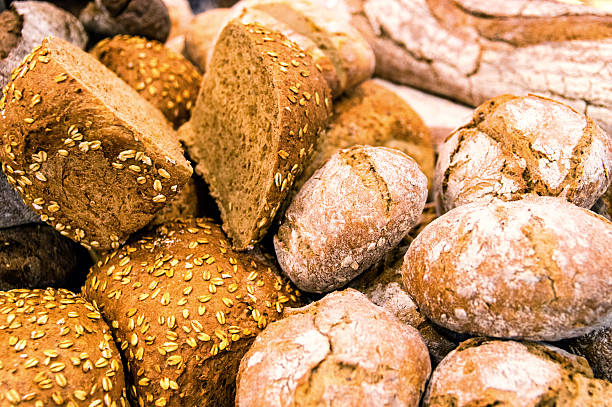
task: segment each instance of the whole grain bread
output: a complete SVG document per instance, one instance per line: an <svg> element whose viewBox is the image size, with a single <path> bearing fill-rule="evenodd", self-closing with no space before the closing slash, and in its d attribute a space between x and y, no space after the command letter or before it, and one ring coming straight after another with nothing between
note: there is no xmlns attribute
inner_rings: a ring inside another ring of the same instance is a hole
<svg viewBox="0 0 612 407"><path fill-rule="evenodd" d="M351 289L330 294L319 301L301 309L291 310L289 316L272 324L257 338L241 362L237 383L236 407L319 406L325 405L350 406L417 406L431 369L426 347L415 329L402 323L386 311L370 302L360 293Z"/></svg>
<svg viewBox="0 0 612 407"><path fill-rule="evenodd" d="M600 329L589 333L583 336L565 341L563 342L563 346L569 348L572 352L585 358L589 363L593 370L595 377L607 380L612 383L612 327L604 327Z"/></svg>
<svg viewBox="0 0 612 407"><path fill-rule="evenodd" d="M127 363L128 374L133 384L130 392L136 404L143 406L233 406L236 376L240 360L258 333L283 314L284 307L300 305L299 294L288 282L279 276L271 260L256 252L235 253L219 226L206 219L189 219L164 224L152 232L137 236L118 251L105 256L92 270L83 289L83 295L99 306L104 319L108 321Z"/></svg>
<svg viewBox="0 0 612 407"><path fill-rule="evenodd" d="M4 118L0 123L2 168L9 182L44 221L56 228L62 234L88 247L107 249L119 246L129 234L148 224L167 199L172 198L193 173L183 154L175 134L160 112L143 99L132 89L91 56L61 39L49 37L27 57L15 72L13 79L4 89L4 95L0 102L0 112Z"/></svg>
<svg viewBox="0 0 612 407"><path fill-rule="evenodd" d="M401 240L418 221L427 197L427 180L414 160L398 150L382 147L357 146L338 152L304 184L285 213L274 241L275 250L282 269L297 286L304 291L321 293L329 292L346 284L380 259Z"/></svg>
<svg viewBox="0 0 612 407"><path fill-rule="evenodd" d="M537 340L558 340L582 335L609 323L612 317L612 281L607 277L612 267L612 258L606 255L612 244L612 223L586 209L575 206L560 198L546 197L530 197L522 200L509 202L496 201L466 204L451 211L430 223L415 239L408 250L401 270L405 286L423 313L434 322L457 332L498 337Z"/></svg>
<svg viewBox="0 0 612 407"><path fill-rule="evenodd" d="M190 178L188 182L183 186L182 190L159 211L149 226L157 226L176 219L177 218L191 218L200 217L205 214L200 201L202 197L201 185L197 185L195 178Z"/></svg>
<svg viewBox="0 0 612 407"><path fill-rule="evenodd" d="M137 90L142 97L158 108L171 123L177 128L189 119L198 94L200 84L202 77L195 67L182 55L172 52L157 41L151 41L141 37L121 35L108 39L102 40L90 51L96 58L133 88Z"/></svg>
<svg viewBox="0 0 612 407"><path fill-rule="evenodd" d="M309 56L283 35L257 24L245 25L233 20L225 28L221 34L203 80L199 96L190 123L191 131L180 132L181 138L191 159L197 163L195 171L205 179L219 207L224 229L237 250L247 249L262 239L296 178L303 170L321 132L325 129L331 109L331 99L329 87Z"/></svg>
<svg viewBox="0 0 612 407"><path fill-rule="evenodd" d="M612 139L588 117L559 102L533 95L522 97L503 95L485 102L475 110L472 120L452 133L440 148L434 178L434 190L439 211L444 212L463 204L480 200L490 201L497 198L504 200L516 200L531 194L562 197L577 205L590 208L606 190L612 181Z"/></svg>
<svg viewBox="0 0 612 407"><path fill-rule="evenodd" d="M212 8L196 15L191 21L186 29L185 36L185 56L202 72L206 72L207 60L215 43L215 40L226 22L227 22L231 11L229 8Z"/></svg>
<svg viewBox="0 0 612 407"><path fill-rule="evenodd" d="M74 407L82 405L128 407L122 362L108 326L101 318L98 309L78 295L66 290L49 288L45 290L25 290L0 291L0 344L0 372L2 376L0 383L0 404L4 406L44 406L57 405Z"/></svg>

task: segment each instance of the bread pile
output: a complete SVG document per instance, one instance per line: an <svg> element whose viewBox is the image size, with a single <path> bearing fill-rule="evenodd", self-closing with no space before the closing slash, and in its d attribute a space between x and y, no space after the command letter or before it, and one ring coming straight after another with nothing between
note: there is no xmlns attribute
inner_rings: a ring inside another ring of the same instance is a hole
<svg viewBox="0 0 612 407"><path fill-rule="evenodd" d="M605 60L612 36L612 15L603 10L548 1L492 1L486 12L473 2L417 1L410 8L400 1L245 0L193 16L185 1L98 0L90 2L14 2L0 16L5 29L0 38L0 290L0 405L175 406L612 406L612 142L610 135L607 71L592 61ZM372 78L373 73L471 103L474 110L413 89ZM572 80L558 79L559 70L567 69Z"/></svg>

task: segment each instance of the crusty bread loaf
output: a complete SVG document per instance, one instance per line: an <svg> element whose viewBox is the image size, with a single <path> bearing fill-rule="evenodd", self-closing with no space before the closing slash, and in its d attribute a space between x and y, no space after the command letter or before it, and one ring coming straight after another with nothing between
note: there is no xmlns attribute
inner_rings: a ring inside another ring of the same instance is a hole
<svg viewBox="0 0 612 407"><path fill-rule="evenodd" d="M194 17L186 29L185 36L185 56L196 66L203 72L206 72L207 60L217 37L228 18L231 10L228 8L213 8L198 14Z"/></svg>
<svg viewBox="0 0 612 407"><path fill-rule="evenodd" d="M43 290L23 290L0 291L0 344L0 375L0 406L105 406L128 407L122 362L108 326L101 318L98 309L70 291L49 289Z"/></svg>
<svg viewBox="0 0 612 407"><path fill-rule="evenodd" d="M329 87L314 65L312 59L283 35L257 24L244 25L233 20L225 28L216 44L214 53L204 77L197 103L192 115L191 132L180 132L190 158L197 163L196 170L206 181L220 209L224 229L237 249L245 249L262 239L296 178L302 170L321 132L325 129L331 109L331 99Z"/></svg>
<svg viewBox="0 0 612 407"><path fill-rule="evenodd" d="M536 343L492 340L481 338L474 338L463 343L440 363L432 375L423 403L425 407L509 406L564 406L603 407L612 405L612 384L602 380L593 379L591 370L584 359L570 354L558 348Z"/></svg>
<svg viewBox="0 0 612 407"><path fill-rule="evenodd" d="M188 120L197 97L202 77L195 67L183 56L171 51L158 42L139 37L121 35L108 39L102 40L90 51L96 58L132 87L138 91L140 95L160 110L164 115L176 128Z"/></svg>
<svg viewBox="0 0 612 407"><path fill-rule="evenodd" d="M173 197L193 172L183 154L175 134L161 113L91 56L61 39L50 37L34 50L14 72L12 81L5 87L0 109L4 120L0 121L2 168L9 182L41 217L64 235L88 247L107 249L118 246L131 233L146 225L167 200Z"/></svg>
<svg viewBox="0 0 612 407"><path fill-rule="evenodd" d="M406 254L402 271L404 284L423 313L434 322L458 332L498 337L538 340L555 340L579 336L609 323L612 316L612 280L608 277L612 266L612 257L606 255L612 246L612 222L559 198L547 197L530 197L519 201L505 202L500 201L466 204L451 211L430 223L414 240Z"/></svg>
<svg viewBox="0 0 612 407"><path fill-rule="evenodd" d="M444 212L460 205L478 200L490 201L497 198L504 200L516 200L531 194L547 196L560 196L579 206L590 208L605 191L612 181L612 140L588 117L559 102L533 95L525 97L502 95L486 102L476 109L472 121L455 131L440 148L438 161L435 169L434 190L439 211Z"/></svg>
<svg viewBox="0 0 612 407"><path fill-rule="evenodd" d="M268 407L295 406L312 407L325 405L350 407L365 406L417 406L431 369L426 347L415 329L402 323L390 314L370 302L360 293L351 289L330 294L319 301L301 309L291 310L290 316L272 324L258 337L241 362L237 385L236 407Z"/></svg>
<svg viewBox="0 0 612 407"><path fill-rule="evenodd" d="M574 353L586 358L593 370L595 376L612 382L612 327L607 326L580 337L566 341L562 344Z"/></svg>
<svg viewBox="0 0 612 407"><path fill-rule="evenodd" d="M240 360L257 334L271 322L281 317L285 306L299 306L299 295L286 280L282 279L269 259L255 252L239 253L232 251L228 241L219 226L206 219L190 219L165 224L152 232L137 236L118 251L104 257L92 270L83 289L83 295L98 305L105 320L109 322L125 359L132 382L131 394L140 406L233 406L236 376Z"/></svg>
<svg viewBox="0 0 612 407"><path fill-rule="evenodd" d="M367 269L398 243L418 221L427 197L427 181L415 161L400 151L384 147L357 146L338 152L304 184L287 210L274 241L275 250L282 269L297 286L304 291L321 293L328 292L341 287Z"/></svg>

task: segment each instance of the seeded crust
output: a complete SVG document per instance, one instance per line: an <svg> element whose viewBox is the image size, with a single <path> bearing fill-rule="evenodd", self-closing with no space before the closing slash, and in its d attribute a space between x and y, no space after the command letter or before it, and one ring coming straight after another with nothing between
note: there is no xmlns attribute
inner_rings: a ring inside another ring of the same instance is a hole
<svg viewBox="0 0 612 407"><path fill-rule="evenodd" d="M498 201L467 204L453 210L434 221L421 232L412 243L405 257L401 272L405 286L423 313L436 323L457 332L498 337L537 340L558 340L582 335L612 322L612 282L609 278L612 260L607 254L612 244L612 222L559 198L547 197L530 197L519 201L507 202Z"/></svg>
<svg viewBox="0 0 612 407"><path fill-rule="evenodd" d="M537 343L504 341L479 338L474 338L462 343L458 348L446 357L433 373L423 403L423 407L502 406L578 406L591 407L612 405L612 384L603 380L593 379L591 370L584 359L554 347Z"/></svg>
<svg viewBox="0 0 612 407"><path fill-rule="evenodd" d="M8 181L44 220L63 234L88 248L107 249L118 247L129 235L147 224L155 214L188 180L192 171L182 152L175 133L160 113L91 56L63 40L51 37L44 40L14 73L14 78L4 90L4 95L0 102L0 113L5 118L0 124L3 146L0 155Z"/></svg>
<svg viewBox="0 0 612 407"><path fill-rule="evenodd" d="M0 349L0 404L4 406L41 406L60 405L69 407L86 406L128 406L122 362L107 325L101 318L98 310L79 296L67 290L49 288L45 290L25 290L0 291Z"/></svg>
<svg viewBox="0 0 612 407"><path fill-rule="evenodd" d="M204 215L200 207L200 194L194 178L190 178L179 193L165 206L158 212L149 226L158 226L178 218L192 218L199 217Z"/></svg>
<svg viewBox="0 0 612 407"><path fill-rule="evenodd" d="M213 8L198 14L192 19L185 32L185 56L202 72L206 72L207 59L214 44L217 36L226 22L230 14L230 8Z"/></svg>
<svg viewBox="0 0 612 407"><path fill-rule="evenodd" d="M562 344L568 347L574 353L586 358L593 370L596 377L612 382L612 327L604 327L586 335L566 341Z"/></svg>
<svg viewBox="0 0 612 407"><path fill-rule="evenodd" d="M590 118L559 102L533 95L522 97L503 95L486 102L476 109L472 121L451 134L440 149L434 178L434 191L440 213L445 212L455 207L478 200L490 201L497 198L508 201L519 199L530 194L562 197L579 206L590 208L609 186L612 179L612 141Z"/></svg>
<svg viewBox="0 0 612 407"><path fill-rule="evenodd" d="M184 57L169 50L157 41L149 41L144 38L121 35L100 42L90 51L96 58L133 88L137 90L142 97L158 108L171 123L177 128L189 119L192 109L197 97L202 77L195 67Z"/></svg>
<svg viewBox="0 0 612 407"><path fill-rule="evenodd" d="M424 389L431 370L429 359L425 345L415 329L402 323L386 311L370 302L360 293L351 289L326 295L323 299L304 308L291 310L289 316L272 324L258 337L241 362L237 383L236 407L324 406L416 406Z"/></svg>
<svg viewBox="0 0 612 407"><path fill-rule="evenodd" d="M247 249L262 239L286 196L308 159L321 132L325 129L331 109L331 99L329 87L309 56L283 35L257 24L244 25L233 21L228 23L220 36L204 79L191 121L192 132L185 132L183 141L191 158L197 163L195 171L205 179L220 210L224 229L231 239L234 247L239 250Z"/></svg>
<svg viewBox="0 0 612 407"><path fill-rule="evenodd" d="M131 395L143 406L233 406L235 378L240 360L257 334L271 322L281 317L284 307L299 305L299 293L277 274L276 268L270 260L256 252L234 253L220 227L205 219L191 219L168 223L147 234L136 237L118 251L107 256L94 266L83 289L84 296L98 305L109 324L126 360L132 384Z"/></svg>
<svg viewBox="0 0 612 407"><path fill-rule="evenodd" d="M346 284L380 259L401 240L418 221L427 197L427 181L414 160L399 151L384 147L357 146L335 153L331 159L307 181L287 209L277 234L274 238L274 245L281 268L298 287L304 291L320 293L329 292Z"/></svg>

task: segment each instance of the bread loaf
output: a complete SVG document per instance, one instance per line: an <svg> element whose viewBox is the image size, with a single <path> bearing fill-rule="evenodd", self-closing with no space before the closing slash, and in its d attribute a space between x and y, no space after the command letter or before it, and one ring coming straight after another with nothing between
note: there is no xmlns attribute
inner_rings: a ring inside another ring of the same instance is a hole
<svg viewBox="0 0 612 407"><path fill-rule="evenodd" d="M531 194L562 197L577 205L590 208L609 186L612 179L612 141L591 119L556 101L533 95L522 97L503 95L490 100L477 108L470 122L450 135L441 147L435 171L434 190L439 211L444 212L463 204L479 200L490 201L497 198L504 200L516 200Z"/></svg>
<svg viewBox="0 0 612 407"><path fill-rule="evenodd" d="M357 146L336 153L300 190L286 212L274 241L275 250L282 269L297 286L304 291L321 293L328 292L343 286L375 263L401 240L417 222L425 204L427 193L427 181L414 160L397 150L384 147Z"/></svg>
<svg viewBox="0 0 612 407"><path fill-rule="evenodd" d="M564 342L564 346L568 347L572 352L586 358L593 370L596 377L612 382L612 327L607 326L580 337L569 340Z"/></svg>
<svg viewBox="0 0 612 407"><path fill-rule="evenodd" d="M197 67L203 72L206 72L207 60L217 37L230 15L230 8L213 8L198 14L194 17L186 29L185 36L185 56Z"/></svg>
<svg viewBox="0 0 612 407"><path fill-rule="evenodd" d="M105 39L98 43L90 52L108 68L132 87L138 91L140 95L160 110L164 115L176 128L189 119L191 112L196 100L202 77L195 67L184 57L169 50L157 41L149 41L142 37L124 36L117 36L110 39Z"/></svg>
<svg viewBox="0 0 612 407"><path fill-rule="evenodd" d="M0 383L0 404L4 406L47 406L54 405L71 406L111 406L128 407L122 362L108 326L101 318L98 309L70 291L49 289L43 290L24 290L0 291L0 344L0 372L2 376Z"/></svg>
<svg viewBox="0 0 612 407"><path fill-rule="evenodd" d="M36 214L31 208L27 206L14 188L9 184L7 178L1 170L0 173L0 228L7 228L24 224L41 222L40 215Z"/></svg>
<svg viewBox="0 0 612 407"><path fill-rule="evenodd" d="M609 323L612 316L612 282L608 275L612 267L612 258L606 255L612 244L612 222L559 198L545 197L530 197L519 201L507 202L498 201L467 204L453 210L430 223L415 239L406 253L402 270L404 284L422 312L433 321L457 332L498 337L537 340L555 340L579 336Z"/></svg>
<svg viewBox="0 0 612 407"><path fill-rule="evenodd" d="M592 372L585 360L551 346L527 342L500 341L481 338L474 338L463 343L443 360L432 375L423 404L424 407L510 406L569 406L600 407L612 405L612 384L602 380L593 379Z"/></svg>
<svg viewBox="0 0 612 407"><path fill-rule="evenodd" d="M103 249L118 247L129 234L148 224L167 199L171 199L189 178L192 172L173 131L159 111L154 108L91 56L61 39L50 37L32 52L16 71L0 102L0 112L4 119L0 123L2 168L10 184L17 189L26 203L34 208L41 218L66 236L88 247Z"/></svg>
<svg viewBox="0 0 612 407"><path fill-rule="evenodd" d="M104 318L110 325L127 363L128 374L133 384L130 393L140 406L233 406L236 376L240 360L254 339L269 323L281 317L285 306L299 306L299 293L276 273L276 268L268 258L256 253L239 253L232 251L226 237L218 226L205 219L192 219L163 224L152 232L137 236L119 250L104 257L92 270L83 289L84 296L98 305Z"/></svg>
<svg viewBox="0 0 612 407"><path fill-rule="evenodd" d="M196 170L206 181L220 209L224 229L232 241L234 247L240 250L247 249L263 238L277 211L305 164L321 131L325 129L331 109L330 91L325 81L314 65L311 58L283 35L257 24L246 25L233 21L227 25L221 34L203 80L201 90L190 123L192 131L180 134L191 158L197 163Z"/></svg>
<svg viewBox="0 0 612 407"><path fill-rule="evenodd" d="M290 316L270 325L256 340L241 362L237 383L236 407L279 406L320 406L324 405L351 406L416 406L431 370L426 348L416 330L403 324L387 312L371 303L362 294L349 289L344 291L330 294L319 301L301 309L292 310Z"/></svg>
<svg viewBox="0 0 612 407"><path fill-rule="evenodd" d="M194 178L190 178L181 191L158 212L150 225L155 226L161 225L167 222L175 220L177 218L193 218L203 216L204 212L201 207L200 202L200 198L201 194Z"/></svg>

